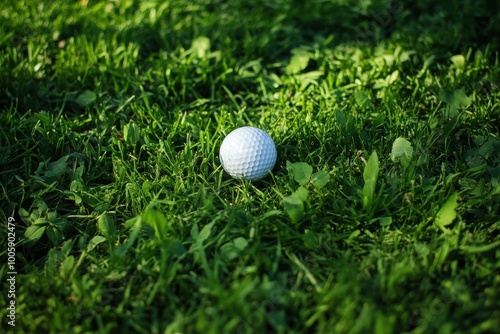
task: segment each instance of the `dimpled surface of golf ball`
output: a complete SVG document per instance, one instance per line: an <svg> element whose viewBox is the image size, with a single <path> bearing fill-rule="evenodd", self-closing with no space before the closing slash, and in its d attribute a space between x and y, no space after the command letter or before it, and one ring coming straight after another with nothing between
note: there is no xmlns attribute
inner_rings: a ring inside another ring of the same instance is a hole
<svg viewBox="0 0 500 334"><path fill-rule="evenodd" d="M226 136L221 145L219 155L224 170L232 177L237 179L258 180L267 175L270 170L274 167L276 161L277 155L275 144L269 135L263 130L250 126L246 126L234 130Z"/></svg>

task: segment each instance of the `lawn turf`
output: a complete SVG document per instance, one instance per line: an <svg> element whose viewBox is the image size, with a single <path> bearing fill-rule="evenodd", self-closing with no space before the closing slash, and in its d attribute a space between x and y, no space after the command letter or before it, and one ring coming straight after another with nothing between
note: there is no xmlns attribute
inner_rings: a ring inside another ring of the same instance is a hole
<svg viewBox="0 0 500 334"><path fill-rule="evenodd" d="M3 2L0 11L0 200L2 258L15 249L15 261L2 263L1 324L6 333L493 333L500 329L500 39L500 6L497 1L452 0L442 4L432 1L277 0L271 1L21 1ZM222 139L234 128L250 124L268 131L278 147L278 161L270 176L259 182L236 181L223 172L217 155ZM8 317L10 301L15 301L15 328ZM16 245L8 245L9 232L15 233ZM15 271L15 285L6 279Z"/></svg>

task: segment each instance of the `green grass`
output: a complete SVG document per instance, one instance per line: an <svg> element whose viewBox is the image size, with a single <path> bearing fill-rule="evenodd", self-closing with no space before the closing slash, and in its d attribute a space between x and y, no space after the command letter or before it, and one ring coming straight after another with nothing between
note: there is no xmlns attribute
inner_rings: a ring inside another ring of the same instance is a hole
<svg viewBox="0 0 500 334"><path fill-rule="evenodd" d="M15 219L16 327L8 325L9 263L2 262L1 322L7 333L386 333L494 333L500 329L500 14L497 1L454 0L441 5L431 1L393 2L386 0L276 1L58 1L13 1L0 7L0 201L2 258L8 258L8 217ZM270 176L256 183L231 179L221 168L217 151L225 134L244 124L266 129L277 145L278 161Z"/></svg>

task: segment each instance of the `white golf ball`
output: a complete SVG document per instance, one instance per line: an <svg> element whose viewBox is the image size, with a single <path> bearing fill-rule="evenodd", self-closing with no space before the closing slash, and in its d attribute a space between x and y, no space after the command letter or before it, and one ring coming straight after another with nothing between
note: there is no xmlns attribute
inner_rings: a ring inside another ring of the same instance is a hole
<svg viewBox="0 0 500 334"><path fill-rule="evenodd" d="M234 130L226 136L221 145L219 155L221 163L225 171L232 177L238 179L257 180L263 178L274 166L276 161L277 155L275 144L269 135L263 130L250 126L246 126Z"/></svg>

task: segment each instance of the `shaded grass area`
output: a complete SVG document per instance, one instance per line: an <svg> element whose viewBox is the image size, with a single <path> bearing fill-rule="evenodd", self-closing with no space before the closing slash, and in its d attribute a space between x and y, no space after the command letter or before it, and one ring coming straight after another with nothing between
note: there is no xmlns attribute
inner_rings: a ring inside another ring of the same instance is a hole
<svg viewBox="0 0 500 334"><path fill-rule="evenodd" d="M445 5L427 1L404 2L376 1L256 1L199 1L47 2L19 1L0 10L1 163L2 223L12 216L16 221L17 332L102 332L223 333L494 332L499 326L499 180L500 176L498 26L498 3L491 1L452 1ZM257 183L228 179L221 168L217 152L223 137L235 127L251 124L265 129L278 146L278 161L271 176ZM307 195L292 207L285 200L301 188L287 162L303 162L328 174L329 182L323 187L302 183ZM367 167L375 150L379 158L373 198L366 200ZM394 155L394 142L404 137L412 149L407 163ZM2 327L14 332L6 322L8 311L2 306ZM443 221L443 211L457 216ZM6 293L1 296L6 306L10 301ZM4 263L2 273L11 271Z"/></svg>

